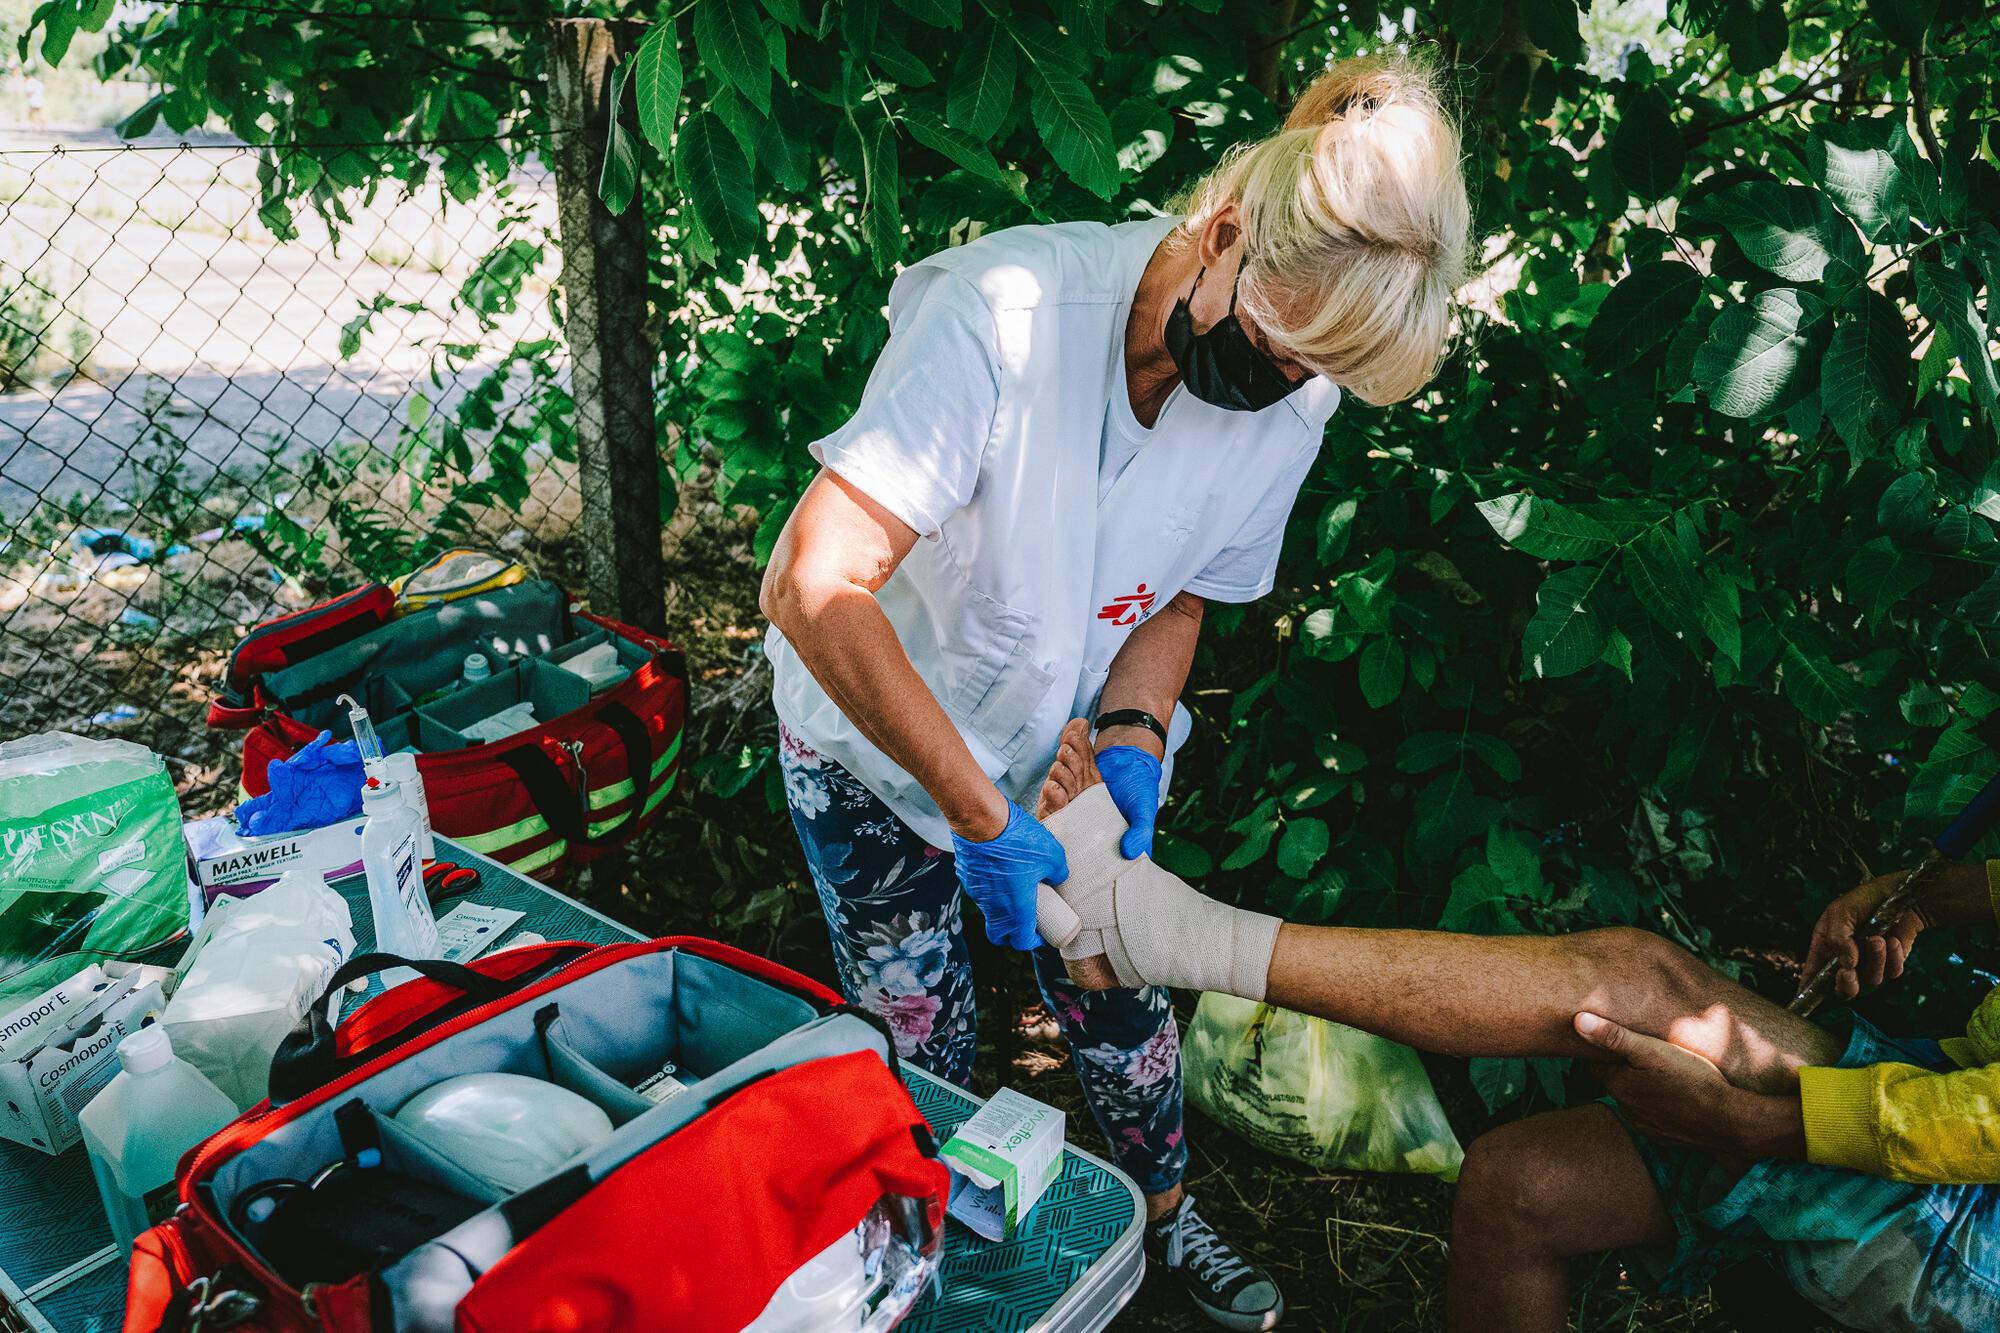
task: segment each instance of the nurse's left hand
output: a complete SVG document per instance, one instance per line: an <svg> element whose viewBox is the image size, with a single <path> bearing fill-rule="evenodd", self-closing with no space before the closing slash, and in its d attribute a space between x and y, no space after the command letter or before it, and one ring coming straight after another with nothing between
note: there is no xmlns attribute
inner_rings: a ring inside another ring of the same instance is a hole
<svg viewBox="0 0 2000 1333"><path fill-rule="evenodd" d="M1056 884L1069 879L1069 866L1062 846L1039 820L1009 801L1007 823L999 835L987 841L973 841L954 833L952 839L956 869L963 889L982 909L989 939L996 944L1025 951L1039 948L1043 942L1036 928L1037 889L1042 882Z"/></svg>
<svg viewBox="0 0 2000 1333"><path fill-rule="evenodd" d="M1163 764L1160 758L1136 746L1115 744L1096 753L1096 762L1115 805L1129 826L1120 843L1121 854L1130 861L1151 853L1158 815Z"/></svg>

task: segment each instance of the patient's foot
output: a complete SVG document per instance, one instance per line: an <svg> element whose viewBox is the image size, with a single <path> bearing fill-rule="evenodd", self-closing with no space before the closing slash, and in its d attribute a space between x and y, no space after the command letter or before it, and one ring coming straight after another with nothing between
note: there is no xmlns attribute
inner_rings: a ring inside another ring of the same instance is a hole
<svg viewBox="0 0 2000 1333"><path fill-rule="evenodd" d="M1058 752L1038 797L1035 813L1037 819L1045 820L1064 808L1085 790L1102 782L1091 747L1089 725L1085 719L1074 719L1067 724L1061 734Z"/></svg>
<svg viewBox="0 0 2000 1333"><path fill-rule="evenodd" d="M1037 802L1037 815L1064 848L1070 875L1060 886L1042 886L1037 898L1037 924L1043 938L1060 951L1075 982L1091 989L1155 984L1217 990L1254 1000L1263 1000L1279 921L1274 916L1244 911L1208 898L1144 856L1127 861L1119 848L1127 825L1100 779L1084 722L1073 722L1063 731L1057 754Z"/></svg>
<svg viewBox="0 0 2000 1333"><path fill-rule="evenodd" d="M1074 718L1061 733L1058 752L1038 797L1034 813L1037 819L1045 820L1063 809L1090 787L1101 785L1102 779L1095 764L1088 721ZM1109 989L1118 987L1118 980L1108 958L1101 954L1090 957L1064 960L1071 981L1088 989Z"/></svg>

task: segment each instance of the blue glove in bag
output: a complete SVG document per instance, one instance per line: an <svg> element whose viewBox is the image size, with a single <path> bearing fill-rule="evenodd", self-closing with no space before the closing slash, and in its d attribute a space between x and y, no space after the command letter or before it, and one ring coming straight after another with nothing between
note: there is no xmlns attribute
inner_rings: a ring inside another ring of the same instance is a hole
<svg viewBox="0 0 2000 1333"><path fill-rule="evenodd" d="M1128 860L1151 854L1158 815L1163 767L1161 759L1136 746L1120 745L1108 747L1096 755L1096 762L1114 804L1129 826L1120 843L1121 854Z"/></svg>
<svg viewBox="0 0 2000 1333"><path fill-rule="evenodd" d="M988 937L993 943L1026 951L1043 944L1036 927L1037 886L1044 881L1053 885L1067 879L1070 871L1061 845L1038 820L1010 801L1007 825L997 837L985 842L970 841L954 833L952 841L957 873L962 887L984 913Z"/></svg>
<svg viewBox="0 0 2000 1333"><path fill-rule="evenodd" d="M326 826L360 812L361 790L365 776L356 744L351 740L333 744L330 731L323 731L313 741L287 759L272 762L267 768L268 791L236 807L237 826L244 835L261 836Z"/></svg>

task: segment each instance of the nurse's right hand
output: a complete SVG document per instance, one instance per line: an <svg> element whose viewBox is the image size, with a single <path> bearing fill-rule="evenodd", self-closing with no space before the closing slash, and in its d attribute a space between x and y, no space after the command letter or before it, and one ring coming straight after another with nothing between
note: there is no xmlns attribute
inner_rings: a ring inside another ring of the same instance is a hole
<svg viewBox="0 0 2000 1333"><path fill-rule="evenodd" d="M1069 879L1069 867L1062 846L1035 817L1009 801L1007 824L995 838L977 842L953 833L952 842L958 877L966 893L978 904L985 918L988 936L993 943L1026 951L1043 944L1036 927L1037 887L1045 881L1053 885Z"/></svg>

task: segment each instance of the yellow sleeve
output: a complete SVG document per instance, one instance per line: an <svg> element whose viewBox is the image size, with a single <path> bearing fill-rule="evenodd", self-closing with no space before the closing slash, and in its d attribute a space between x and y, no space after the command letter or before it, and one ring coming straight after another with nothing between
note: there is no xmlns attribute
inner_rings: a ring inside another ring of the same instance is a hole
<svg viewBox="0 0 2000 1333"><path fill-rule="evenodd" d="M1937 1073L1908 1064L1887 1063L1854 1068L1808 1067L1799 1070L1808 1160L1914 1183L2000 1183L2000 1064Z"/></svg>

